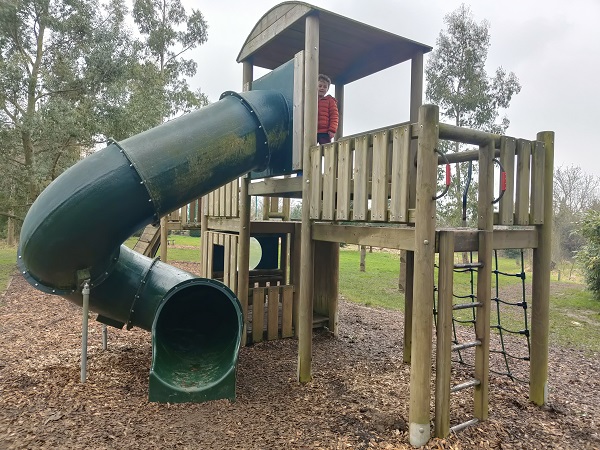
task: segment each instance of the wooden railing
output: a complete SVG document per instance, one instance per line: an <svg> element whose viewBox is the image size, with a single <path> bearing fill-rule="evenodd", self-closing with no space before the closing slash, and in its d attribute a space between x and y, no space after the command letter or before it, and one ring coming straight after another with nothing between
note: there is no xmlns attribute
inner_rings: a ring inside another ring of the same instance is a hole
<svg viewBox="0 0 600 450"><path fill-rule="evenodd" d="M418 138L418 128L414 125L402 125L341 139L330 144L312 147L310 152L311 170L309 178L311 185L310 219L318 221L336 221L410 223L414 221L413 210L409 208L410 139ZM499 200L494 220L495 225L538 225L543 223L544 174L545 148L542 142L515 138L463 128L440 124L439 138L480 146L480 149L440 156L438 164L478 161L480 150L493 141L496 155L505 172L506 190ZM496 179L494 184L498 186L502 180ZM494 176L498 177L499 169Z"/></svg>
<svg viewBox="0 0 600 450"><path fill-rule="evenodd" d="M311 203L310 218L314 220L392 222L405 223L409 221L408 199L409 175L410 125L404 125L337 141L323 146L312 147L310 156L311 162Z"/></svg>

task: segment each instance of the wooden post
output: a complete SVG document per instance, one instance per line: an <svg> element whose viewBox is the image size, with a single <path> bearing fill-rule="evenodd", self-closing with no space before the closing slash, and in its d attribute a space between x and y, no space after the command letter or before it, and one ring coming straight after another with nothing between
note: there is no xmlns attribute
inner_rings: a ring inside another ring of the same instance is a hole
<svg viewBox="0 0 600 450"><path fill-rule="evenodd" d="M436 380L435 403L435 437L445 438L450 432L450 414L451 362L452 332L453 277L454 271L454 233L450 231L439 231L439 262L438 285L438 319L436 331L437 335L436 354Z"/></svg>
<svg viewBox="0 0 600 450"><path fill-rule="evenodd" d="M543 215L543 224L537 225L538 235L538 247L533 250L531 341L530 382L529 399L537 405L547 404L548 398L548 347L549 325L549 302L552 226L553 177L554 161L554 132L546 131L537 134L537 139L543 143L545 150L543 197L544 210Z"/></svg>
<svg viewBox="0 0 600 450"><path fill-rule="evenodd" d="M294 336L298 338L299 332L299 328L298 324L299 316L299 296L301 257L300 259L301 249L301 223L294 223L294 231L290 245L290 275L291 283L294 287L293 298L293 313L292 317L293 321Z"/></svg>
<svg viewBox="0 0 600 450"><path fill-rule="evenodd" d="M14 219L13 218L9 216L7 220L7 245L11 247L15 245L16 244ZM11 214L15 214L12 210L8 213Z"/></svg>
<svg viewBox="0 0 600 450"><path fill-rule="evenodd" d="M250 239L250 211L251 207L250 203L251 199L248 193L248 187L250 180L248 176L241 178L241 183L239 199L239 211L240 223L238 247L238 278L237 295L242 307L244 320L244 324L241 345L246 345L248 310L249 269ZM249 61L243 61L243 88L246 92L251 89L251 83L253 79L253 66Z"/></svg>
<svg viewBox="0 0 600 450"><path fill-rule="evenodd" d="M434 281L436 206L434 198L436 189L437 173L437 154L435 150L438 144L439 122L439 108L434 105L423 105L419 112L419 133L417 155L416 183L415 242L415 266L414 279L419 280L414 285L414 297L412 323L412 340L410 386L409 435L410 444L417 447L424 445L429 441L431 433L430 426L431 371Z"/></svg>
<svg viewBox="0 0 600 450"><path fill-rule="evenodd" d="M360 245L360 257L359 268L360 272L365 272L366 270L366 246L362 245Z"/></svg>
<svg viewBox="0 0 600 450"><path fill-rule="evenodd" d="M329 330L337 336L338 331L338 309L339 255L339 243L333 242L315 241L314 246L314 311L329 318Z"/></svg>
<svg viewBox="0 0 600 450"><path fill-rule="evenodd" d="M478 261L480 265L477 274L477 300L480 305L476 310L476 318L475 329L476 339L481 342L475 349L475 378L481 382L474 389L474 416L480 420L486 420L488 416L489 370L490 311L491 305L491 280L493 248L492 242L493 230L494 169L493 162L495 149L494 140L486 146L480 148L479 159L478 225L479 235Z"/></svg>
<svg viewBox="0 0 600 450"><path fill-rule="evenodd" d="M411 285L413 281L414 267L409 267L409 263L414 265L415 257L408 251L403 251L400 258L399 283L402 286L400 290L405 292L405 330L412 330L412 315L407 312L412 311L413 293L414 291ZM423 80L423 53L417 53L411 60L411 79L410 102L410 123L416 123L419 119L419 109L422 104ZM417 142L412 140L410 144L408 173L409 177L409 208L415 208L416 171L414 165L417 149ZM405 339L403 353L405 362L410 362L411 340ZM401 265L403 258L406 262L406 266Z"/></svg>
<svg viewBox="0 0 600 450"><path fill-rule="evenodd" d="M404 313L405 317L403 356L403 361L407 364L411 362L412 332L413 298L413 291L414 285L413 281L414 277L414 251L405 251L406 259L406 270L405 268L406 280L411 280L405 284L405 309Z"/></svg>
<svg viewBox="0 0 600 450"><path fill-rule="evenodd" d="M310 185L311 181L310 148L316 139L317 129L318 74L319 60L319 18L315 15L306 16L305 47L305 80L303 155L303 170L301 244L299 311L298 366L297 374L299 382L309 382L312 377L312 332L313 310L313 251L312 230L310 218Z"/></svg>
<svg viewBox="0 0 600 450"><path fill-rule="evenodd" d="M343 130L344 108L344 85L336 82L335 85L335 98L337 102L339 117L339 122L337 131L335 136L335 140L339 140L343 135Z"/></svg>

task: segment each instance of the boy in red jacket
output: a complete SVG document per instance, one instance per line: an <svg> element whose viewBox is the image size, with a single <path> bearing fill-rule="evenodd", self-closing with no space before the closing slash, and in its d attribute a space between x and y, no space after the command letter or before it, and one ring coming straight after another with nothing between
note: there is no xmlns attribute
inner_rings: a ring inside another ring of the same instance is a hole
<svg viewBox="0 0 600 450"><path fill-rule="evenodd" d="M317 140L318 144L323 144L330 143L337 131L339 119L339 114L335 98L330 95L326 95L329 89L331 82L330 77L319 73L318 82L318 125Z"/></svg>

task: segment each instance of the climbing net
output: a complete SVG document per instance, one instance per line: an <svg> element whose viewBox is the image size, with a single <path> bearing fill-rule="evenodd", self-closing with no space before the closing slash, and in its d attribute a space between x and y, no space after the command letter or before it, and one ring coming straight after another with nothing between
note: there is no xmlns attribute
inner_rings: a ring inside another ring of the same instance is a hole
<svg viewBox="0 0 600 450"><path fill-rule="evenodd" d="M495 364L490 363L490 372L521 382L528 382L522 374L524 370L515 370L515 362L520 361L530 361L530 333L528 325L528 305L526 295L526 274L524 268L524 251L520 249L520 271L515 273L500 271L498 263L498 252L494 250L494 267L492 271L492 276L495 281L494 294L492 298L492 308L490 320L490 360L495 354L497 360ZM473 263L473 252L469 254L470 263L453 270L457 274L467 274L468 280L467 289L462 292L457 288L453 293L453 303L457 304L473 303L477 302L476 289L476 275L477 269ZM453 344L458 345L462 344L460 338L461 333L457 333L457 326L471 327L474 333L476 318L476 308L464 308L457 311L466 311L470 309L470 313L454 311L452 323ZM526 344L521 352L507 349L507 335L516 335L524 338ZM513 294L518 289L501 290L501 280L509 277L515 277L521 280L518 287L519 295ZM466 350L457 350L452 361L463 365L474 366L471 358L465 357ZM434 286L434 318L437 326L437 286ZM508 319L508 325L503 325L503 318ZM515 329L520 323L524 324L521 329Z"/></svg>

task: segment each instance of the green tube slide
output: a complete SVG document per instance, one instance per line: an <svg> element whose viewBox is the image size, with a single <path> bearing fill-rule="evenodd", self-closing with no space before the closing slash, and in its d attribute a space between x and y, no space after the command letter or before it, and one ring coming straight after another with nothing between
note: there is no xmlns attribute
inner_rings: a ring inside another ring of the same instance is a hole
<svg viewBox="0 0 600 450"><path fill-rule="evenodd" d="M77 304L82 305L81 287L86 280L91 284L90 309L98 313L98 320L114 326L138 327L151 331L153 349L149 388L149 400L161 402L196 402L222 398L234 399L236 368L243 324L241 305L233 292L220 282L202 278L134 252L121 244L133 233L172 211L252 170L261 170L268 166L271 155L281 149L291 129L291 106L280 92L269 90L240 93L226 92L218 102L118 143L114 142L71 167L47 187L30 208L22 227L18 255L18 266L23 276L39 290L62 296Z"/></svg>

